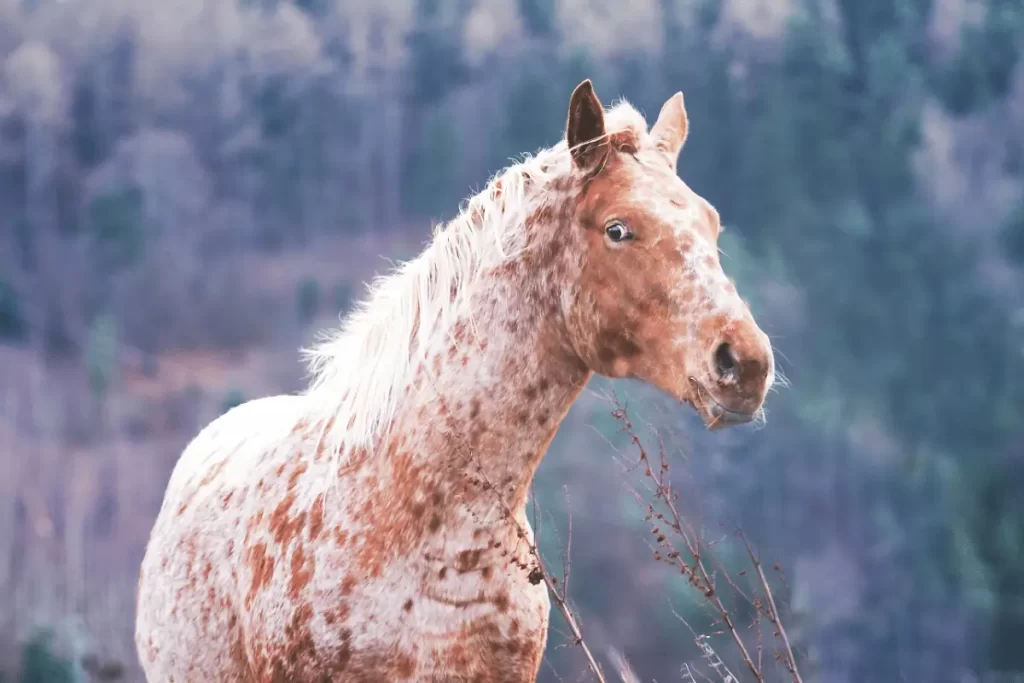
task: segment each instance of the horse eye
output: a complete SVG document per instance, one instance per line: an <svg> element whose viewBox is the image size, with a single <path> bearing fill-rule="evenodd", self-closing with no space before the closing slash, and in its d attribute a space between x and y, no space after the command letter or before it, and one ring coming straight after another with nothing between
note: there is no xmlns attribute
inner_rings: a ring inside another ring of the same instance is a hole
<svg viewBox="0 0 1024 683"><path fill-rule="evenodd" d="M614 242L622 242L632 239L633 235L625 226L620 223L613 223L606 228L606 235Z"/></svg>

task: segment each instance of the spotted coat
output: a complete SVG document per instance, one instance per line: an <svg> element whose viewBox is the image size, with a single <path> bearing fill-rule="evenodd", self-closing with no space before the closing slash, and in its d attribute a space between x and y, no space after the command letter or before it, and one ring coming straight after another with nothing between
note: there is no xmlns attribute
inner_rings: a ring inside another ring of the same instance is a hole
<svg viewBox="0 0 1024 683"><path fill-rule="evenodd" d="M185 449L169 481L140 572L136 645L149 682L460 681L522 683L535 680L547 639L549 600L530 551L533 538L525 513L529 483L559 424L594 371L610 377L638 377L691 404L711 427L755 419L774 376L770 345L718 263L718 215L675 174L675 158L688 133L682 95L669 99L651 130L625 102L606 113L588 80L571 97L565 142L499 174L432 243L418 260L380 282L345 328L311 354L317 378L303 395L261 398L235 408L206 426Z"/></svg>

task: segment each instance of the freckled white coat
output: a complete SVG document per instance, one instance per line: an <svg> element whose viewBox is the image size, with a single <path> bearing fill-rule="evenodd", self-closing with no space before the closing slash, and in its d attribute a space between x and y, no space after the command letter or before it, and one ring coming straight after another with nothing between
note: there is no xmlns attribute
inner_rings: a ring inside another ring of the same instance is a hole
<svg viewBox="0 0 1024 683"><path fill-rule="evenodd" d="M625 102L606 113L587 80L572 93L566 141L500 173L433 241L421 255L381 281L343 327L310 353L315 380L304 394L252 400L213 421L185 449L169 481L140 572L136 644L148 681L466 681L523 683L535 680L547 638L549 603L543 583L537 583L524 504L532 475L564 415L593 372L641 378L692 404L710 425L752 419L774 377L770 346L716 259L717 214L675 175L675 158L688 132L681 94L669 99L650 133L642 117ZM605 229L610 220L626 227L621 240Z"/></svg>

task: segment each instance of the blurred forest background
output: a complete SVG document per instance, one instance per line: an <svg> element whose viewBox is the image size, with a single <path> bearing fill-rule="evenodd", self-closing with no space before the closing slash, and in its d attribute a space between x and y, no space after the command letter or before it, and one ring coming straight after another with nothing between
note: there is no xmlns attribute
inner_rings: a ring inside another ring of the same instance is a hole
<svg viewBox="0 0 1024 683"><path fill-rule="evenodd" d="M90 656L123 663L125 680L140 680L131 638L137 568L170 471L185 442L220 412L244 400L304 386L297 349L344 311L369 277L418 252L431 230L509 159L559 140L572 87L589 76L605 103L624 96L653 118L667 96L683 90L692 124L679 173L722 211L724 264L778 349L778 362L793 385L769 396L767 425L707 435L692 415L635 384L615 385L647 419L668 427L679 467L694 481L712 537L718 520L737 520L768 561L782 565L790 631L807 681L927 683L1024 680L1024 2L1012 0L177 0L0 0L0 681L84 681ZM643 680L680 681L679 666L700 654L673 609L709 627L689 584L651 559L643 508L628 492L612 449L629 445L597 393L609 385L598 381L571 412L542 467L535 492L546 520L541 544L555 559L573 513L573 595L591 645L621 649ZM542 681L576 680L583 665L555 624Z"/></svg>

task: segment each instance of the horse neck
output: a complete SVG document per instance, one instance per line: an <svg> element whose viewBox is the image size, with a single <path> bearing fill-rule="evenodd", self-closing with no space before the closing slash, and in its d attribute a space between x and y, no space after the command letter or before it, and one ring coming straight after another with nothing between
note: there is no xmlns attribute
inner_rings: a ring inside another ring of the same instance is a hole
<svg viewBox="0 0 1024 683"><path fill-rule="evenodd" d="M390 456L385 458L392 475L412 469L457 493L460 502L485 514L499 508L522 512L533 475L560 423L591 374L567 344L561 315L559 275L564 279L569 260L551 244L529 250L524 257L488 273L475 285L467 314L455 320L450 330L437 329L431 340L430 352L396 417L390 439ZM392 491L408 490L396 485Z"/></svg>

